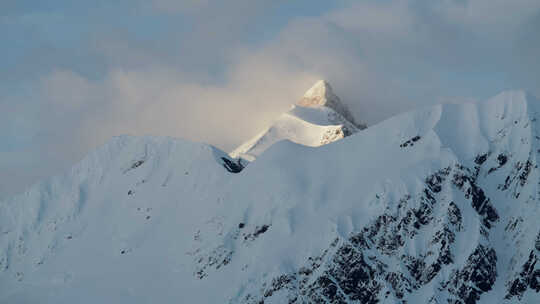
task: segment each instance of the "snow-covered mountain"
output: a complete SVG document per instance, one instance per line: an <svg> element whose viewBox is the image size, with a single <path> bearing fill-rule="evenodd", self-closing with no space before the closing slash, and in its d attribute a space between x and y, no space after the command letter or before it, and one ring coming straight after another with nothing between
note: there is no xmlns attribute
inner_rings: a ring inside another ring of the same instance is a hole
<svg viewBox="0 0 540 304"><path fill-rule="evenodd" d="M285 140L273 145L239 173L230 173L233 163L224 152L207 145L169 138L119 136L92 153L66 174L35 185L23 194L0 203L0 303L425 303L540 303L540 172L537 165L540 148L540 101L520 91L511 91L479 104L438 105L399 115L339 141L316 148L299 145Z"/></svg>
<svg viewBox="0 0 540 304"><path fill-rule="evenodd" d="M296 105L292 105L290 110L280 116L267 128L253 138L244 143L230 153L231 157L238 158L250 162L271 146L276 143L282 140L288 140L302 145L315 147L327 144L353 134L360 130L364 129L366 125L356 123L354 118L347 108L334 93L330 85L325 80L320 80L313 85L298 102Z"/></svg>

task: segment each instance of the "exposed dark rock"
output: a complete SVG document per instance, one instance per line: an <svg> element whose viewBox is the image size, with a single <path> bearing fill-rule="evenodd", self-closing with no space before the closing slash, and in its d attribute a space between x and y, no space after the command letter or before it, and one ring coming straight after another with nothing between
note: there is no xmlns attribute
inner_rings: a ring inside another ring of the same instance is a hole
<svg viewBox="0 0 540 304"><path fill-rule="evenodd" d="M488 155L486 152L486 154L478 155L475 159L475 163L478 165L482 165L487 159Z"/></svg>
<svg viewBox="0 0 540 304"><path fill-rule="evenodd" d="M537 235L535 243L535 249L538 251L540 251L540 230L539 233Z"/></svg>
<svg viewBox="0 0 540 304"><path fill-rule="evenodd" d="M463 303L472 304L476 303L480 298L481 294L491 290L497 276L497 272L496 268L497 258L495 250L492 248L488 248L482 245L479 245L469 257L466 264L463 269L457 271L453 274L448 287L449 292L458 297Z"/></svg>
<svg viewBox="0 0 540 304"><path fill-rule="evenodd" d="M522 186L524 186L527 181L527 179L531 172L532 164L531 160L529 158L525 164L521 173L519 176L520 184Z"/></svg>
<svg viewBox="0 0 540 304"><path fill-rule="evenodd" d="M527 289L531 289L537 293L540 292L540 263L538 263L539 260L537 252L532 251L531 249L528 260L523 264L522 269L517 278L508 286L508 290L507 294L505 298L510 299L513 297L520 299Z"/></svg>
<svg viewBox="0 0 540 304"><path fill-rule="evenodd" d="M344 294L350 299L359 301L362 303L376 303L378 291L382 288L374 279L376 271L365 262L363 254L350 245L346 244L338 249L332 260L331 267L325 272L324 277L333 277L339 285Z"/></svg>
<svg viewBox="0 0 540 304"><path fill-rule="evenodd" d="M489 169L488 174L489 174L499 169L504 166L507 162L509 157L503 154L499 154L497 157L498 166Z"/></svg>
<svg viewBox="0 0 540 304"><path fill-rule="evenodd" d="M505 191L509 189L512 185L516 185L513 188L513 194L514 198L519 198L520 194L521 194L519 186L523 187L527 183L528 177L529 177L533 167L537 167L533 163L530 157L523 163L518 160L514 166L510 174L506 178L504 184L500 184L498 187L499 190Z"/></svg>
<svg viewBox="0 0 540 304"><path fill-rule="evenodd" d="M247 234L244 236L244 240L248 241L252 241L254 240L260 235L264 233L268 230L270 226L268 225L262 225L261 227L257 226L256 225L255 230L253 233Z"/></svg>
<svg viewBox="0 0 540 304"><path fill-rule="evenodd" d="M483 294L491 290L497 277L497 255L494 249L486 245L491 228L499 219L499 215L478 180L482 166L488 163L489 154L477 156L474 169L460 165L444 168L425 178L425 188L415 195L405 194L396 204L388 203L396 209L388 209L358 231L345 238L336 239L320 256L309 257L305 264L294 272L277 276L263 284L261 298L258 293L245 295L246 303L265 303L278 293L285 295L289 303L376 303L392 297L395 302L403 303L407 295L434 281L439 291L446 291L447 298L444 303L477 303ZM458 235L463 233L463 202L448 194L446 189L460 192L479 216L481 223L478 232L482 237L474 251L469 255L462 269L455 269L452 265L461 252L456 252L455 243ZM540 250L540 231L535 244L536 251L523 266L519 277L508 286L508 297L520 296L528 289L538 292L540 285L540 272L536 258ZM429 241L427 247L412 256L407 253L418 234ZM254 233L245 235L245 240L251 240L268 230L269 226L256 226ZM529 175L525 165L521 165L515 179ZM507 159L502 153L497 159L499 166L505 166ZM428 303L437 303L438 298L429 296ZM513 220L508 226L516 225ZM403 265L397 268L393 265Z"/></svg>
<svg viewBox="0 0 540 304"><path fill-rule="evenodd" d="M400 145L401 149L402 148L409 146L414 146L414 143L421 139L421 137L417 135L410 139L406 141L401 144Z"/></svg>
<svg viewBox="0 0 540 304"><path fill-rule="evenodd" d="M508 158L507 156L503 154L499 154L497 158L498 164L499 162L499 167L500 167L504 166L507 162Z"/></svg>
<svg viewBox="0 0 540 304"><path fill-rule="evenodd" d="M129 171L139 167L143 164L144 164L145 160L140 160L133 162L131 166L125 170L124 171L123 173L125 174Z"/></svg>
<svg viewBox="0 0 540 304"><path fill-rule="evenodd" d="M223 165L228 172L234 173L238 173L242 171L244 167L239 159L236 163L224 157L222 157L223 163L224 161Z"/></svg>
<svg viewBox="0 0 540 304"><path fill-rule="evenodd" d="M229 249L222 245L217 247L208 254L204 255L205 254L198 255L195 261L198 265L197 264L197 269L194 274L198 279L203 279L208 275L208 271L213 268L217 270L224 266L229 264L233 255L233 251Z"/></svg>
<svg viewBox="0 0 540 304"><path fill-rule="evenodd" d="M476 174L470 174L470 171L459 167L454 174L453 179L453 184L459 189L465 192L465 196L467 199L471 199L471 205L477 212L477 213L483 217L483 224L489 229L494 222L498 221L499 216L496 210L492 205L488 197L487 198L483 189L476 184Z"/></svg>
<svg viewBox="0 0 540 304"><path fill-rule="evenodd" d="M454 202L450 202L448 209L448 216L450 223L457 227L457 231L461 230L462 226L462 217L460 209L457 206Z"/></svg>
<svg viewBox="0 0 540 304"><path fill-rule="evenodd" d="M140 166L144 163L144 160L139 160L135 162L131 165L131 167L129 168L134 169Z"/></svg>
<svg viewBox="0 0 540 304"><path fill-rule="evenodd" d="M263 295L264 295L265 298L272 296L273 293L287 287L290 283L296 279L297 278L293 275L282 275L272 280L271 287L265 291Z"/></svg>

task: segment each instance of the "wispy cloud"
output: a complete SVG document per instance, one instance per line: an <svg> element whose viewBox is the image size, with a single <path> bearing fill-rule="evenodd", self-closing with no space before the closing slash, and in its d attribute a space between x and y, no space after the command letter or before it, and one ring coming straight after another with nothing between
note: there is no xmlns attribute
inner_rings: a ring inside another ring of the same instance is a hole
<svg viewBox="0 0 540 304"><path fill-rule="evenodd" d="M327 78L359 119L372 124L394 114L421 105L472 98L482 99L508 88L524 88L540 94L540 63L536 58L540 50L540 2L527 0L507 1L498 0L388 1L338 1L331 4L321 1L282 2L252 1L181 1L156 0L147 2L120 1L115 5L105 2L95 8L69 7L68 11L48 7L28 10L24 5L9 7L9 14L0 16L0 33L15 38L0 53L0 100L0 196L19 190L30 182L68 167L89 150L118 134L150 134L174 136L209 142L227 150L256 133L298 98L318 78Z"/></svg>

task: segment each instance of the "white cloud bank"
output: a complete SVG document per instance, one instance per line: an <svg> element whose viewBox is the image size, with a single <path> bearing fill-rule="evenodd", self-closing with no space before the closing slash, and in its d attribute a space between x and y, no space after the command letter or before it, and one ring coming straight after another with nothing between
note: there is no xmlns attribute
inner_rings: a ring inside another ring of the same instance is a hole
<svg viewBox="0 0 540 304"><path fill-rule="evenodd" d="M292 18L277 34L263 41L248 43L242 39L270 7L257 1L233 1L227 6L218 1L180 1L156 0L150 9L169 14L183 14L190 17L189 30L180 29L149 46L118 34L93 37L94 47L107 64L102 77L91 77L65 67L60 67L45 75L29 89L29 96L6 98L0 105L11 112L0 115L17 140L26 142L20 150L2 151L0 193L13 189L19 190L30 181L68 167L90 149L117 134L150 134L174 136L209 142L227 150L256 133L301 96L314 81L320 78L328 79L359 119L372 124L394 114L417 106L467 97L484 98L506 88L526 88L537 94L540 90L540 63L536 58L540 50L540 2L527 0L507 1L498 0L440 1L367 1L346 3L340 8L317 16ZM8 117L27 117L21 128L17 119Z"/></svg>

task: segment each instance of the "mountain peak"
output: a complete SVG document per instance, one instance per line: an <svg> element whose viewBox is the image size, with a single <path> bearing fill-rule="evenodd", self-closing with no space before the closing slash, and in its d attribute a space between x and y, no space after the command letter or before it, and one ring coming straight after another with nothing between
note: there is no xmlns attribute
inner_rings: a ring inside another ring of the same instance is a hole
<svg viewBox="0 0 540 304"><path fill-rule="evenodd" d="M114 302L135 304L152 302L227 303L405 303L540 303L540 207L538 155L540 148L540 101L524 100L521 91L509 92L487 102L438 105L400 114L370 127L370 131L322 148L307 148L290 142L317 146L344 137L343 125L328 117L340 115L327 106L293 108L238 152L256 156L272 144L271 148L238 175L232 175L242 168L241 160L231 160L224 152L209 145L161 137L116 137L63 175L35 185L22 195L0 202L0 303L101 303Z"/></svg>
<svg viewBox="0 0 540 304"><path fill-rule="evenodd" d="M360 130L365 128L365 126L354 123L354 119L348 110L334 93L327 81L323 80L319 80L312 86L296 104L288 112L284 113L279 117L265 130L240 146L231 152L230 156L234 158L240 158L249 162L253 161L256 157L275 143L285 139L302 145L314 147L324 145L355 133Z"/></svg>
<svg viewBox="0 0 540 304"><path fill-rule="evenodd" d="M336 101L335 99L339 99L333 92L332 88L329 83L325 80L319 80L308 90L306 92L302 98L298 101L298 105L306 107L327 106L329 102Z"/></svg>
<svg viewBox="0 0 540 304"><path fill-rule="evenodd" d="M342 103L339 97L334 93L332 88L329 83L325 80L319 80L311 87L297 103L297 105L305 107L319 107L324 106L332 109L341 115L347 120L355 125L361 129L365 128L365 125L357 124L353 116L346 106Z"/></svg>
<svg viewBox="0 0 540 304"><path fill-rule="evenodd" d="M308 104L305 106L316 105L324 105L324 102L334 96L336 95L333 92L332 88L329 83L325 80L319 80L308 90L306 92L303 97L299 102L300 103L304 101L313 100L319 101L321 103L313 104Z"/></svg>

